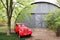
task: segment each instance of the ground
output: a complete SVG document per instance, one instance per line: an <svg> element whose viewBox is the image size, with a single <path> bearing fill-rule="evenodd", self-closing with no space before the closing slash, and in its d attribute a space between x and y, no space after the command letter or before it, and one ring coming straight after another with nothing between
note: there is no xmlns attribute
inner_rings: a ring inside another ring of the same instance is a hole
<svg viewBox="0 0 60 40"><path fill-rule="evenodd" d="M52 31L47 29L41 28L32 28L33 34L31 35L33 36L25 39L26 40L60 40L60 37L56 37L55 33Z"/></svg>
<svg viewBox="0 0 60 40"><path fill-rule="evenodd" d="M60 40L60 37L56 37L55 33L52 31L45 28L31 28L33 32L32 36L30 37L25 38L25 40ZM0 32L4 32L5 33L6 32L6 28L2 28L1 30L0 28ZM12 32L14 32L13 29ZM0 39L4 39L2 38L0 38ZM1 33L0 35L1 37Z"/></svg>

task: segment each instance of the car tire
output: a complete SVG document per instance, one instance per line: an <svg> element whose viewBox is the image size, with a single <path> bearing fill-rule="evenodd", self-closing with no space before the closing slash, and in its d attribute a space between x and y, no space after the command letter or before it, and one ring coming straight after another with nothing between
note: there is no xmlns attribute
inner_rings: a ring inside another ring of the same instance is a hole
<svg viewBox="0 0 60 40"><path fill-rule="evenodd" d="M16 33L19 37L19 32L17 32Z"/></svg>
<svg viewBox="0 0 60 40"><path fill-rule="evenodd" d="M31 36L31 34L28 35Z"/></svg>
<svg viewBox="0 0 60 40"><path fill-rule="evenodd" d="M19 36L21 38L23 37L18 35L20 34L18 33L20 32L16 32L17 36Z"/></svg>

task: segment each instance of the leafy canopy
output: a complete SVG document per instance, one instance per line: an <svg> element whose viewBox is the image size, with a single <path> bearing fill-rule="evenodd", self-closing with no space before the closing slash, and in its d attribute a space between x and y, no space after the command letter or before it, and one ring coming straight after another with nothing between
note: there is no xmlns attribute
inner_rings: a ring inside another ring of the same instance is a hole
<svg viewBox="0 0 60 40"><path fill-rule="evenodd" d="M29 11L31 8L32 7L30 3L34 0L13 0L13 12L11 20L14 21L16 20L18 14L21 14L21 19L20 17L21 21L25 16L24 17L25 14L29 16L30 16ZM6 5L6 0L2 0L1 2L0 0L0 6L1 4L0 9L0 14L4 15L4 18L7 19L6 9L4 8L8 7ZM9 1L10 3L10 0L8 0L8 2L9 4L7 5L10 5ZM7 20L6 19L6 21L7 21Z"/></svg>

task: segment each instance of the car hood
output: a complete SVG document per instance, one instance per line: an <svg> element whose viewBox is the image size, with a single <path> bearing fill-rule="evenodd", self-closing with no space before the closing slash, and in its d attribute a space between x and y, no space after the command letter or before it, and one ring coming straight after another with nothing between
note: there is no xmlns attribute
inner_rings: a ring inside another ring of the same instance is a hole
<svg viewBox="0 0 60 40"><path fill-rule="evenodd" d="M22 27L22 29L28 29L28 27Z"/></svg>

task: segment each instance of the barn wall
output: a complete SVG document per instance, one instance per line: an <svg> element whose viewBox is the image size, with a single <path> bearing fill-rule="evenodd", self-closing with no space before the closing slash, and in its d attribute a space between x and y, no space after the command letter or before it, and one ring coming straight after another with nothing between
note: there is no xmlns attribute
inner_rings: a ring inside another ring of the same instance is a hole
<svg viewBox="0 0 60 40"><path fill-rule="evenodd" d="M57 7L54 6L54 5L43 3L39 4L35 4L33 5L34 7L31 12L32 13L49 13L47 12L52 11L56 9Z"/></svg>

